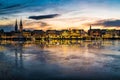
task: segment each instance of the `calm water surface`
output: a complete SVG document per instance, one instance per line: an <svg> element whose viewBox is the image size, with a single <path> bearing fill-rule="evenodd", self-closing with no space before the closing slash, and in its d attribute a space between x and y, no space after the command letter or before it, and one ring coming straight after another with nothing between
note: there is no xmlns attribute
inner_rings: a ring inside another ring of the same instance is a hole
<svg viewBox="0 0 120 80"><path fill-rule="evenodd" d="M9 42L1 41L0 44L0 80L120 80L120 42L119 40L117 41L94 41L90 42L80 41L52 41L26 42Z"/></svg>

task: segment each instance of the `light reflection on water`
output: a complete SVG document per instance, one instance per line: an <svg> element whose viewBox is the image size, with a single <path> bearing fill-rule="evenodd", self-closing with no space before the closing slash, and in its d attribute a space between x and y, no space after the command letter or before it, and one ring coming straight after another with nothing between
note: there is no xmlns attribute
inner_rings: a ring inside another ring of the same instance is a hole
<svg viewBox="0 0 120 80"><path fill-rule="evenodd" d="M29 42L1 42L0 45L0 80L51 80L49 79L55 80L57 79L62 80L60 79L67 80L85 79L96 80L100 79L104 80L109 79L113 80L118 79L120 78L120 41L92 41L92 42L63 40L64 41L49 41Z"/></svg>

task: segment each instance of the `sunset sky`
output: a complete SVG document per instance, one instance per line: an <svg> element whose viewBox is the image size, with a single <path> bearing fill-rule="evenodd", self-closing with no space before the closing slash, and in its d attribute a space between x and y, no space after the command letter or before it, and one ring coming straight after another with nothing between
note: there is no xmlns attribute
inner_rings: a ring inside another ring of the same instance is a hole
<svg viewBox="0 0 120 80"><path fill-rule="evenodd" d="M104 29L109 28L116 29L120 29L120 0L0 0L0 29L3 29L9 31L14 29L15 20L17 19L19 21L22 17L24 25L23 23L25 29L29 29L33 30L35 29L39 30L41 29L45 30L50 29L55 29L57 30L62 29L75 28L88 30L89 26L92 25L94 29L95 28L102 28Z"/></svg>

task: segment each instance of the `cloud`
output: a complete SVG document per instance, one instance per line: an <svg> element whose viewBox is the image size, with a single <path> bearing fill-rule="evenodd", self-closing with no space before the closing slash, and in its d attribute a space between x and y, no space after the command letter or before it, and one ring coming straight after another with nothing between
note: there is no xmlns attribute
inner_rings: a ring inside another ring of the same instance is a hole
<svg viewBox="0 0 120 80"><path fill-rule="evenodd" d="M107 27L120 27L120 20L100 20L92 24L93 25L99 26L100 25Z"/></svg>
<svg viewBox="0 0 120 80"><path fill-rule="evenodd" d="M1 17L1 20L9 20L9 18L5 17Z"/></svg>
<svg viewBox="0 0 120 80"><path fill-rule="evenodd" d="M6 32L13 31L14 29L13 25L0 25L0 31L2 29Z"/></svg>
<svg viewBox="0 0 120 80"><path fill-rule="evenodd" d="M12 5L5 7L7 9L20 7L22 5L20 4L14 4L16 5Z"/></svg>
<svg viewBox="0 0 120 80"><path fill-rule="evenodd" d="M40 26L42 27L49 26L48 24L44 22L40 22Z"/></svg>
<svg viewBox="0 0 120 80"><path fill-rule="evenodd" d="M25 11L29 11L31 9L25 9L31 7L32 2L33 4L32 0L23 0L19 1L15 0L6 0L8 1L4 0L0 0L0 17L4 15L10 15L18 13L21 13Z"/></svg>
<svg viewBox="0 0 120 80"><path fill-rule="evenodd" d="M6 16L11 16L15 18L23 15L26 17L31 15L26 15L26 13L35 14L35 13L39 13L40 12L44 14L49 14L45 12L48 11L50 12L48 13L55 11L53 12L57 13L58 9L59 6L63 4L65 4L66 0L65 1L59 0L18 0L20 1L16 0L0 0L0 20L3 15Z"/></svg>
<svg viewBox="0 0 120 80"><path fill-rule="evenodd" d="M33 25L31 26L36 25L39 27L44 28L42 27L51 26L47 23L42 21L28 21L26 20L24 24L26 26L30 26Z"/></svg>
<svg viewBox="0 0 120 80"><path fill-rule="evenodd" d="M34 16L29 16L29 19L33 19L37 20L44 19L48 19L53 18L59 16L59 14L48 14L50 15L46 15Z"/></svg>

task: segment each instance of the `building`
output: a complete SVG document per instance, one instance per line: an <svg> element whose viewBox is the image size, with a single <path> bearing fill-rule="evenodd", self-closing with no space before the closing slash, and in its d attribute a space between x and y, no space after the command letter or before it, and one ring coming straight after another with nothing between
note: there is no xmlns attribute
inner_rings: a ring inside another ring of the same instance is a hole
<svg viewBox="0 0 120 80"><path fill-rule="evenodd" d="M23 31L23 27L22 18L20 21L19 31L22 32Z"/></svg>
<svg viewBox="0 0 120 80"><path fill-rule="evenodd" d="M60 36L60 31L54 30L47 30L46 33L46 37L51 38L59 38Z"/></svg>
<svg viewBox="0 0 120 80"><path fill-rule="evenodd" d="M99 37L101 37L101 30L99 29L92 29L92 27L91 25L89 31L88 29L88 34L89 36L94 38Z"/></svg>
<svg viewBox="0 0 120 80"><path fill-rule="evenodd" d="M36 38L41 38L45 37L45 32L42 30L34 30L34 32L33 30L31 35Z"/></svg>
<svg viewBox="0 0 120 80"><path fill-rule="evenodd" d="M105 30L101 30L102 34L102 37L105 38L119 38L120 34L120 30L110 29L103 29Z"/></svg>
<svg viewBox="0 0 120 80"><path fill-rule="evenodd" d="M23 25L22 20L21 18L20 23L18 27L17 19L16 18L15 25L15 32L22 32L23 30Z"/></svg>
<svg viewBox="0 0 120 80"><path fill-rule="evenodd" d="M70 29L70 34L71 38L80 38L84 37L86 33L85 32L83 29L72 29L71 31Z"/></svg>
<svg viewBox="0 0 120 80"><path fill-rule="evenodd" d="M15 27L15 32L18 32L18 27L17 20L16 18Z"/></svg>
<svg viewBox="0 0 120 80"><path fill-rule="evenodd" d="M31 38L31 33L32 35L31 31L27 30L29 31L26 30L24 30L23 29L22 34L25 38Z"/></svg>

